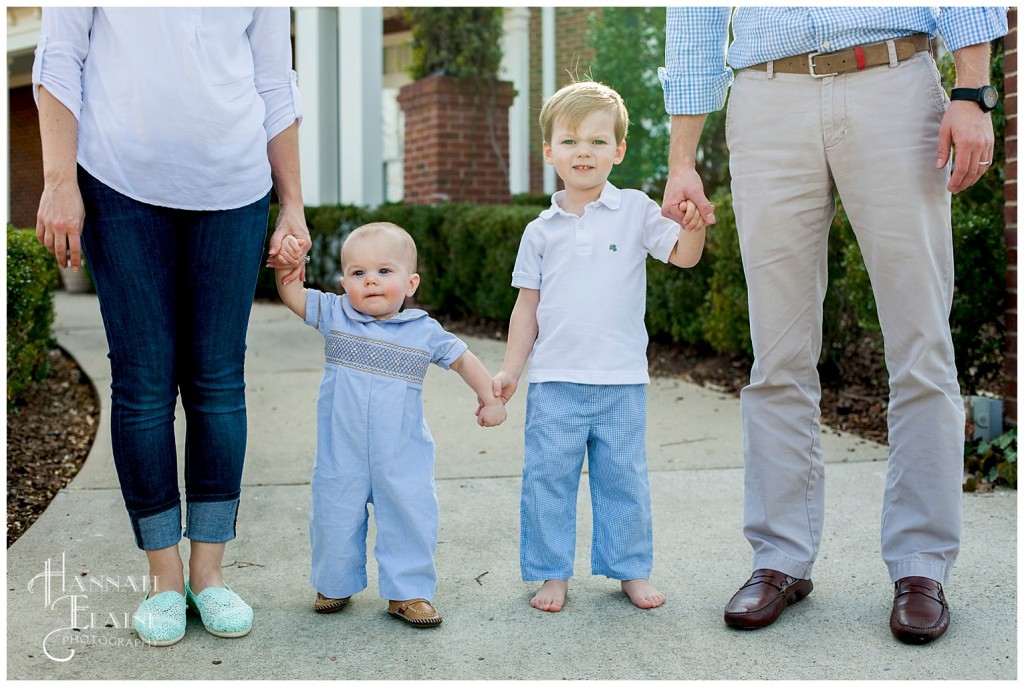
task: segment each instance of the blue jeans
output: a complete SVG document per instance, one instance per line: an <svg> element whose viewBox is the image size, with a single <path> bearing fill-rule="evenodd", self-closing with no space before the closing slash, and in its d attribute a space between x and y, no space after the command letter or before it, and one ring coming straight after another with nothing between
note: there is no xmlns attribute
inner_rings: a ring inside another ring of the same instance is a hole
<svg viewBox="0 0 1024 687"><path fill-rule="evenodd" d="M79 167L79 182L85 206L83 248L97 293L108 344L111 367L111 436L114 461L138 548L153 550L174 546L181 538L181 509L174 427L176 400L180 392L186 419L185 455L186 519L185 537L194 541L220 543L234 538L247 431L244 385L244 365L246 333L267 229L269 196L242 208L219 211L193 211L164 208L139 202L112 190Z"/></svg>

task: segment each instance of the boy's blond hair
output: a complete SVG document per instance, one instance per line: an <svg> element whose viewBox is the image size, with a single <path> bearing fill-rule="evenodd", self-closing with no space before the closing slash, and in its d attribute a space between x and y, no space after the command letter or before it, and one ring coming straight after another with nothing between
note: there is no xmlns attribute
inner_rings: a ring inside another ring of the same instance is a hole
<svg viewBox="0 0 1024 687"><path fill-rule="evenodd" d="M622 98L615 90L603 84L592 81L577 81L569 84L561 88L546 101L541 109L539 119L544 141L550 144L555 120L564 119L565 123L571 130L575 130L585 117L596 111L609 111L616 115L615 132L616 144L621 143L626 137L629 121L627 110Z"/></svg>
<svg viewBox="0 0 1024 687"><path fill-rule="evenodd" d="M374 235L385 234L395 239L398 244L398 248L401 254L397 258L407 263L411 273L415 273L417 268L417 250L415 242L409 233L398 225L388 222L373 222L361 226L352 231L346 238L342 245L341 252L342 267L344 267L344 257L345 247L351 241Z"/></svg>

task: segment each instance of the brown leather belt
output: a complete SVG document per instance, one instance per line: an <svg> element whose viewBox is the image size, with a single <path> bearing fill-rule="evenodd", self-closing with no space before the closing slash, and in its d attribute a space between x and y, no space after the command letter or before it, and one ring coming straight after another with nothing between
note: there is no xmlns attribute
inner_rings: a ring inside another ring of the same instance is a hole
<svg viewBox="0 0 1024 687"><path fill-rule="evenodd" d="M790 74L805 74L819 78L853 72L880 65L889 65L894 62L888 43L893 43L895 55L895 62L903 61L922 51L931 51L933 55L932 43L927 34L913 34L915 35L870 44L832 53L810 53L751 65L748 69Z"/></svg>

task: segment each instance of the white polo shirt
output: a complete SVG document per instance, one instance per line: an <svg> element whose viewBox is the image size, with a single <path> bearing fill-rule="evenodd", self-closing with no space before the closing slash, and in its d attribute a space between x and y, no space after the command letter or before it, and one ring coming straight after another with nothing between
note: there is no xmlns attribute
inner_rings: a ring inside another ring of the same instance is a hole
<svg viewBox="0 0 1024 687"><path fill-rule="evenodd" d="M221 210L242 207L262 198L272 187L266 143L301 117L301 105L291 61L289 7L44 7L33 69L34 94L41 84L78 119L78 163L104 184L133 199L155 205L188 210Z"/></svg>
<svg viewBox="0 0 1024 687"><path fill-rule="evenodd" d="M620 190L607 182L599 199L586 206L582 217L566 213L559 206L564 190L552 195L552 205L526 227L513 271L512 286L540 290L538 310L538 336L531 355L528 382L562 381L589 384L644 384L649 382L646 352L648 338L644 322L646 303L646 261L648 254L666 263L679 237L680 226L661 215L660 206L639 190Z"/></svg>

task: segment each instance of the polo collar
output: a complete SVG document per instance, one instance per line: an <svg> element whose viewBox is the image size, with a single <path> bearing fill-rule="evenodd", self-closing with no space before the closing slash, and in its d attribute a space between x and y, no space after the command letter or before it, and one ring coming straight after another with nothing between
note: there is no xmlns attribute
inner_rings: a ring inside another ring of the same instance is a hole
<svg viewBox="0 0 1024 687"><path fill-rule="evenodd" d="M612 210L620 208L622 191L609 182L606 182L599 198L586 206L587 208L598 205L603 205ZM549 208L540 213L540 217L544 219L549 219L559 214L568 215L559 205L560 202L564 197L566 191L562 190L553 194L551 198L552 202Z"/></svg>

